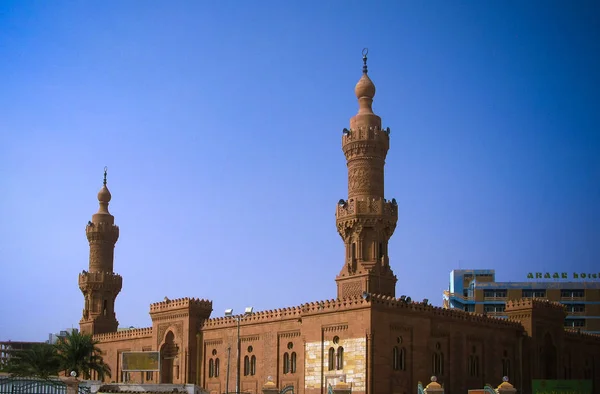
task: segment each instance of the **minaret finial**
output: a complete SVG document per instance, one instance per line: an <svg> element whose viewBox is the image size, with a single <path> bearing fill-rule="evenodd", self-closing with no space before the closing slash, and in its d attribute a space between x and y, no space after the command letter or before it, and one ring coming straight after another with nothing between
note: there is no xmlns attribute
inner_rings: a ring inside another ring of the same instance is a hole
<svg viewBox="0 0 600 394"><path fill-rule="evenodd" d="M107 168L105 165L104 170L104 174L103 185L106 186L107 182Z"/></svg>
<svg viewBox="0 0 600 394"><path fill-rule="evenodd" d="M363 48L362 52L363 58L363 73L366 74L367 74L368 70L367 66L367 62L368 48Z"/></svg>

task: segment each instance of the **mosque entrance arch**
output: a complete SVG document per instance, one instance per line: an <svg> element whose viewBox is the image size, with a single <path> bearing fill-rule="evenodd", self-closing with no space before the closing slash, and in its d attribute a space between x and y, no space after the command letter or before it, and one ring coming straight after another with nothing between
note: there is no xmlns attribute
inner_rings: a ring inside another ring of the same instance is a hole
<svg viewBox="0 0 600 394"><path fill-rule="evenodd" d="M541 354L542 374L545 379L557 379L557 350L550 333L546 333L543 340L542 350Z"/></svg>
<svg viewBox="0 0 600 394"><path fill-rule="evenodd" d="M160 383L172 383L179 378L178 363L178 347L175 341L175 337L172 331L170 329L166 334L164 342L160 349L161 360L160 369Z"/></svg>

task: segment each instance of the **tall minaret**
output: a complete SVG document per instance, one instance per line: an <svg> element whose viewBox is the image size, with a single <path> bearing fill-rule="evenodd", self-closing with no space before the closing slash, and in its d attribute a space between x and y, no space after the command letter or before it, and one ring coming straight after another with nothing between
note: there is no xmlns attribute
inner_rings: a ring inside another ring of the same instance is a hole
<svg viewBox="0 0 600 394"><path fill-rule="evenodd" d="M359 106L358 114L350 119L350 129L343 129L342 148L347 161L348 173L348 200L339 200L336 212L336 221L337 229L345 244L346 252L344 266L336 279L338 298L350 297L368 293L395 296L395 285L397 280L389 265L388 250L388 242L396 227L398 212L395 198L388 202L384 197L384 170L385 160L389 146L389 128L382 130L380 117L373 113L372 104L376 89L368 75L367 64L367 49L363 53L363 73L355 88Z"/></svg>
<svg viewBox="0 0 600 394"><path fill-rule="evenodd" d="M121 276L113 272L114 248L119 236L119 228L114 223L114 217L108 212L108 206L111 199L111 195L106 185L107 170L105 167L103 186L98 194L99 208L98 212L94 214L86 227L86 235L90 245L89 266L89 272L83 271L79 276L79 286L84 296L84 307L80 327L82 333L97 334L117 331L118 323L114 310L115 300L122 287L122 280Z"/></svg>

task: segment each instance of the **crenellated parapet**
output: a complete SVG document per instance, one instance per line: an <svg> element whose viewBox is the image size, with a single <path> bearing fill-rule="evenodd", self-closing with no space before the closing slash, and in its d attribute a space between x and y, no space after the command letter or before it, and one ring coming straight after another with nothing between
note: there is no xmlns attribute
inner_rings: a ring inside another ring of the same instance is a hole
<svg viewBox="0 0 600 394"><path fill-rule="evenodd" d="M80 290L84 293L91 290L110 290L116 293L120 292L122 285L122 277L119 275L112 272L89 272L84 270L79 276L78 282Z"/></svg>
<svg viewBox="0 0 600 394"><path fill-rule="evenodd" d="M372 126L365 126L349 129L345 129L342 138L342 148L347 160L350 161L357 158L378 156L384 158L387 154L389 147L390 128L383 129L378 125Z"/></svg>
<svg viewBox="0 0 600 394"><path fill-rule="evenodd" d="M483 325L518 329L522 329L522 325L519 321L515 320L483 315L454 309L448 309L418 302L408 302L405 300L383 295L370 295L368 298L375 307L381 307L397 309L401 309L413 312L417 312L423 316L427 315L431 316L447 318L457 321L461 320L472 323Z"/></svg>
<svg viewBox="0 0 600 394"><path fill-rule="evenodd" d="M353 217L356 215L375 216L379 218L384 217L388 217L397 220L398 214L398 207L395 199L388 201L383 198L370 198L372 199L358 200L351 199L347 201L343 200L340 201L337 207L336 213L336 217L340 220Z"/></svg>
<svg viewBox="0 0 600 394"><path fill-rule="evenodd" d="M209 318L212 311L212 301L208 300L188 297L171 300L165 297L164 301L154 303L150 305L150 313L152 321L156 323L157 322L165 320L171 321L175 319L189 318L200 319L194 324L198 324L202 321Z"/></svg>
<svg viewBox="0 0 600 394"><path fill-rule="evenodd" d="M208 319L203 323L203 328L208 329L226 327L235 327L237 324L237 320L241 318L241 321L247 324L273 322L287 320L296 320L301 317L302 313L301 307L295 306L296 307L281 308L273 310L259 311L249 315L241 315L222 317Z"/></svg>
<svg viewBox="0 0 600 394"><path fill-rule="evenodd" d="M349 242L351 236L360 237L364 228L373 228L380 232L384 239L389 239L395 230L398 218L398 207L395 199L388 201L383 198L373 198L361 200L351 199L347 201L340 200L336 209L336 223L337 231L345 242Z"/></svg>
<svg viewBox="0 0 600 394"><path fill-rule="evenodd" d="M173 299L175 300L166 299L163 301L150 304L150 313L154 313L182 309L207 310L212 312L212 301L203 299L184 297L186 298Z"/></svg>
<svg viewBox="0 0 600 394"><path fill-rule="evenodd" d="M580 338L593 340L596 344L600 344L600 334L591 333L572 328L565 328L565 334L566 334L568 338L573 339L582 339Z"/></svg>
<svg viewBox="0 0 600 394"><path fill-rule="evenodd" d="M129 329L120 331L97 334L93 335L93 339L102 342L108 342L115 341L136 339L143 338L151 338L153 333L152 327L145 328Z"/></svg>
<svg viewBox="0 0 600 394"><path fill-rule="evenodd" d="M558 302L540 298L524 298L520 299L512 300L507 301L505 310L508 312L519 311L530 309L544 309L554 311L566 312L566 307L562 304Z"/></svg>
<svg viewBox="0 0 600 394"><path fill-rule="evenodd" d="M94 223L90 221L86 226L86 235L89 242L104 241L114 243L116 243L119 237L119 228L117 225L107 222L102 222Z"/></svg>

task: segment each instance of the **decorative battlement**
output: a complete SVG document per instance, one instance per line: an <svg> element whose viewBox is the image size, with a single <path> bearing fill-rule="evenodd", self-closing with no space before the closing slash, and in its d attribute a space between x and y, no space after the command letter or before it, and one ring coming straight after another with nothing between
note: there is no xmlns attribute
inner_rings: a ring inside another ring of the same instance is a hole
<svg viewBox="0 0 600 394"><path fill-rule="evenodd" d="M131 329L94 335L93 339L103 342L134 339L137 338L143 338L152 337L153 331L152 327L143 328Z"/></svg>
<svg viewBox="0 0 600 394"><path fill-rule="evenodd" d="M89 272L84 270L83 272L79 274L79 287L82 291L85 290L93 290L108 289L118 292L122 289L122 277L118 274L113 273L109 272Z"/></svg>
<svg viewBox="0 0 600 394"><path fill-rule="evenodd" d="M547 309L564 312L566 307L561 303L540 298L521 298L523 299L511 300L507 301L505 310L506 312L515 311L521 311L525 309L531 309L533 308L538 309L542 308Z"/></svg>
<svg viewBox="0 0 600 394"><path fill-rule="evenodd" d="M178 310L179 309L189 309L206 312L212 312L212 301L203 299L184 297L186 298L182 298L171 300L167 298L163 301L150 304L150 314L155 313Z"/></svg>
<svg viewBox="0 0 600 394"><path fill-rule="evenodd" d="M398 217L398 207L395 199L388 201L383 198L372 198L363 200L351 199L347 201L343 200L340 200L337 206L336 215L337 220L341 220L349 216L358 215L365 215L390 216L396 221Z"/></svg>

